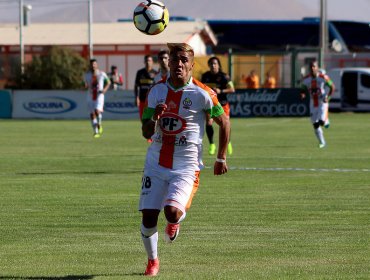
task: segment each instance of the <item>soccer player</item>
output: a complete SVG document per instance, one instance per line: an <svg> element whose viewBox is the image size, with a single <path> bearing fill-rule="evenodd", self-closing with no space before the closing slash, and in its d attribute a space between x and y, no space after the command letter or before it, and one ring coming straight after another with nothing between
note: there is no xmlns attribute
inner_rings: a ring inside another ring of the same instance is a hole
<svg viewBox="0 0 370 280"><path fill-rule="evenodd" d="M84 79L85 83L85 88L89 90L87 97L88 106L90 113L90 117L93 130L93 134L94 138L98 138L102 135L103 131L102 122L102 116L104 104L104 95L110 86L110 81L106 73L98 69L98 64L96 59L90 59L90 69L85 75Z"/></svg>
<svg viewBox="0 0 370 280"><path fill-rule="evenodd" d="M310 108L311 120L314 128L315 134L319 142L319 148L324 148L326 144L323 131L321 127L325 124L325 119L328 108L328 101L335 88L334 84L327 75L320 74L318 66L317 61L310 62L310 74L304 78L302 82L301 95L302 99L306 97L306 95L310 95ZM330 89L327 93L325 90L326 86Z"/></svg>
<svg viewBox="0 0 370 280"><path fill-rule="evenodd" d="M226 162L226 153L230 129L229 120L222 108L214 91L192 77L192 73L194 65L194 50L187 43L167 43L170 53L169 65L170 69L170 76L168 80L163 80L152 87L148 95L147 106L143 115L142 133L145 138L154 140L147 151L142 181L142 186L139 205L139 209L142 213L141 236L149 260L144 274L148 276L156 276L159 270L159 262L157 249L158 237L157 225L159 213L163 208L167 223L164 234L165 241L169 243L173 242L179 234L180 223L184 219L199 185L199 178L200 170L203 166L202 159L202 141L206 119L206 114L213 118L220 127L219 132L219 147L217 157L214 164L214 175L224 175L228 170Z"/></svg>
<svg viewBox="0 0 370 280"><path fill-rule="evenodd" d="M214 56L208 59L208 65L210 70L204 73L201 78L201 82L205 84L211 88L217 93L217 97L224 110L224 111L228 118L230 118L230 108L229 103L227 99L227 94L235 92L235 89L233 83L228 75L222 71L221 63L218 57ZM216 151L216 146L214 142L213 136L214 136L213 122L212 118L207 118L206 131L207 136L210 144L209 147L209 154L214 155ZM232 153L232 145L230 141L228 144L228 154L231 155Z"/></svg>
<svg viewBox="0 0 370 280"><path fill-rule="evenodd" d="M145 67L137 71L136 77L135 80L135 86L134 86L136 106L139 107L139 115L141 121L142 117L142 116L149 88L153 85L154 81L154 77L156 76L157 72L153 67L153 57L147 54L144 58Z"/></svg>
<svg viewBox="0 0 370 280"><path fill-rule="evenodd" d="M169 68L169 51L167 50L163 50L158 53L158 60L160 67L158 74L154 77L154 83L156 83L162 80L163 79L167 79L169 76L170 71Z"/></svg>

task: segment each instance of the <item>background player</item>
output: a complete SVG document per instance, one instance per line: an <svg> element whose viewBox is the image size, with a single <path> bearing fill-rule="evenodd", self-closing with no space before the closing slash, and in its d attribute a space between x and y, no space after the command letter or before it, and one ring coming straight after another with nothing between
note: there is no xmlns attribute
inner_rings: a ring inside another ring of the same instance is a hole
<svg viewBox="0 0 370 280"><path fill-rule="evenodd" d="M319 148L323 148L326 146L326 142L324 136L321 126L323 126L325 122L325 119L328 108L328 100L335 88L333 83L327 75L320 74L319 71L317 61L310 62L310 74L304 78L302 82L301 97L304 98L308 95L310 95L310 108L311 120L314 128L315 134L319 142ZM327 93L325 90L326 86L330 89Z"/></svg>
<svg viewBox="0 0 370 280"><path fill-rule="evenodd" d="M94 135L93 133L94 138L100 137L103 132L102 121L102 116L104 105L104 95L109 88L110 84L110 81L106 73L98 69L98 64L96 59L90 59L90 69L85 75L84 79L85 83L85 88L89 90L89 94L87 95L88 101L88 106L90 113L91 124L92 124Z"/></svg>
<svg viewBox="0 0 370 280"><path fill-rule="evenodd" d="M154 77L156 76L157 72L153 67L153 57L147 54L144 58L145 67L137 71L135 82L134 90L135 94L135 98L136 106L139 107L139 115L141 121L142 117L142 116L149 88L153 85L154 81Z"/></svg>
<svg viewBox="0 0 370 280"><path fill-rule="evenodd" d="M180 223L185 217L199 184L199 173L202 166L202 140L206 119L206 114L210 115L220 127L219 131L220 139L218 154L214 166L214 175L221 175L227 172L226 153L230 129L228 117L224 114L223 110L214 92L198 81L192 78L192 73L194 65L194 50L188 45L184 43L177 44L167 44L170 51L170 76L168 80L157 83L150 90L147 102L148 106L144 111L142 128L143 136L147 139L151 137L153 141L147 152L142 182L142 189L140 198L139 209L142 213L141 235L148 258L148 264L144 275L155 276L159 270L159 262L157 250L158 236L157 225L159 213L163 208L167 223L164 234L166 242L173 242L178 235Z"/></svg>
<svg viewBox="0 0 370 280"><path fill-rule="evenodd" d="M158 53L158 60L160 67L158 74L154 77L154 83L156 83L162 80L162 79L166 79L168 78L170 73L169 66L169 51L167 50L163 50Z"/></svg>
<svg viewBox="0 0 370 280"><path fill-rule="evenodd" d="M201 78L202 83L204 83L214 90L217 94L217 97L224 110L224 111L228 118L230 118L230 108L229 103L227 99L227 94L235 92L235 89L233 83L228 75L222 71L222 67L219 58L214 56L214 57L209 58L208 63L210 70L204 73ZM213 120L207 117L206 132L210 144L209 147L209 154L214 155L216 151L216 146L214 142L213 135L214 137ZM228 154L231 155L232 153L232 145L229 141L228 148Z"/></svg>

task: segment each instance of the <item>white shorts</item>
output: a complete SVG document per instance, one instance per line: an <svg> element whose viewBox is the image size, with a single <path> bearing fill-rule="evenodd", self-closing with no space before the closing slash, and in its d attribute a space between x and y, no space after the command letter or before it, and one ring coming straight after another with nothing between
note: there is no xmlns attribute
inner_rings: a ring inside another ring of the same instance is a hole
<svg viewBox="0 0 370 280"><path fill-rule="evenodd" d="M328 116L328 103L323 103L316 107L311 106L311 121L312 123L316 123L320 121L321 120L325 122Z"/></svg>
<svg viewBox="0 0 370 280"><path fill-rule="evenodd" d="M87 97L87 101L89 112L92 113L96 110L98 110L101 112L103 112L104 104L104 98L105 98L104 94L98 94L97 99L95 100L92 99L92 95L90 94L88 94Z"/></svg>
<svg viewBox="0 0 370 280"><path fill-rule="evenodd" d="M184 213L190 208L193 196L195 195L199 185L199 171L191 171L187 172L183 170L174 170L162 167L163 166L156 166L158 167L144 169L142 181L142 188L140 197L139 208L140 211L144 209L156 209L161 210L168 205L173 206L179 209Z"/></svg>

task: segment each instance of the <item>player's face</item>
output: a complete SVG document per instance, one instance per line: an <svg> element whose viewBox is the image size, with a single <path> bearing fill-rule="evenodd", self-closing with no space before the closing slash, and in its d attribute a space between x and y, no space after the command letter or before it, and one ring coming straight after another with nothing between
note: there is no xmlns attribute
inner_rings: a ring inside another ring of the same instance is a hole
<svg viewBox="0 0 370 280"><path fill-rule="evenodd" d="M318 72L318 66L316 62L314 62L310 64L310 71L312 75L316 76Z"/></svg>
<svg viewBox="0 0 370 280"><path fill-rule="evenodd" d="M169 56L168 54L164 54L160 56L159 55L158 60L162 68L168 68L169 60Z"/></svg>
<svg viewBox="0 0 370 280"><path fill-rule="evenodd" d="M220 69L220 65L219 65L217 60L215 59L214 59L210 61L209 66L211 72L214 73L218 73Z"/></svg>
<svg viewBox="0 0 370 280"><path fill-rule="evenodd" d="M183 51L177 51L179 52L172 53L170 57L169 63L170 69L170 74L175 85L181 86L186 84L190 78L191 77L194 64L193 57L190 53Z"/></svg>
<svg viewBox="0 0 370 280"><path fill-rule="evenodd" d="M96 61L92 61L94 62L91 62L90 67L91 71L93 72L98 69L98 65Z"/></svg>
<svg viewBox="0 0 370 280"><path fill-rule="evenodd" d="M151 57L147 57L144 62L145 62L145 66L147 69L151 69L153 66L153 58Z"/></svg>

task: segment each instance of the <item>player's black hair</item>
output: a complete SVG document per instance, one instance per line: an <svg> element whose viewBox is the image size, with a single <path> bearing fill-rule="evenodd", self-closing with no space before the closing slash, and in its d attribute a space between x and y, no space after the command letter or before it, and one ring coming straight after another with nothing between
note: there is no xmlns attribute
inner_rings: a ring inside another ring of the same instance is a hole
<svg viewBox="0 0 370 280"><path fill-rule="evenodd" d="M169 51L165 49L166 50L162 50L158 52L158 58L161 56L165 54L169 55Z"/></svg>
<svg viewBox="0 0 370 280"><path fill-rule="evenodd" d="M219 66L220 72L222 72L222 66L220 60L217 56L213 56L209 58L207 63L209 66L212 60L216 60L217 61Z"/></svg>
<svg viewBox="0 0 370 280"><path fill-rule="evenodd" d="M90 64L94 62L98 62L97 61L95 58L91 58L93 59L90 59Z"/></svg>

